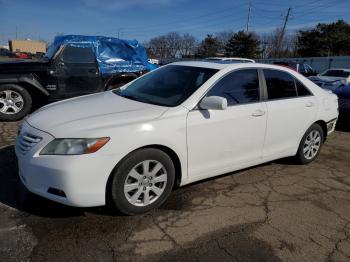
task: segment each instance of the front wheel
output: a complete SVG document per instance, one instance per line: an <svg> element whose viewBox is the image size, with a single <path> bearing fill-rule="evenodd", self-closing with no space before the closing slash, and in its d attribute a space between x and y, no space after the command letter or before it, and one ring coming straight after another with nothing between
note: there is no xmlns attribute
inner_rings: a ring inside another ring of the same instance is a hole
<svg viewBox="0 0 350 262"><path fill-rule="evenodd" d="M125 214L130 215L141 214L158 207L167 199L170 194L174 184L175 176L175 170L174 165L170 157L162 151L157 149L148 148L136 151L132 153L123 160L113 173L111 191L110 193L112 202L116 208Z"/></svg>
<svg viewBox="0 0 350 262"><path fill-rule="evenodd" d="M324 135L323 130L321 126L317 124L313 124L307 131L301 141L296 156L296 160L301 164L307 164L315 160L319 154L324 140Z"/></svg>
<svg viewBox="0 0 350 262"><path fill-rule="evenodd" d="M0 86L0 121L15 121L19 120L25 116L30 112L32 105L32 99L30 95L27 90L20 86L15 84L6 84Z"/></svg>

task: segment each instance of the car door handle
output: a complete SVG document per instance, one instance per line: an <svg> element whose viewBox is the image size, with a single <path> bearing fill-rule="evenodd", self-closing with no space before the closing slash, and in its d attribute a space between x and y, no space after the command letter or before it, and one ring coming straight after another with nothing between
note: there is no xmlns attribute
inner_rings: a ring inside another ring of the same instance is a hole
<svg viewBox="0 0 350 262"><path fill-rule="evenodd" d="M313 107L314 105L314 103L312 102L307 102L305 106L308 107Z"/></svg>
<svg viewBox="0 0 350 262"><path fill-rule="evenodd" d="M265 111L259 109L257 110L253 113L252 114L253 117L257 117L265 115Z"/></svg>

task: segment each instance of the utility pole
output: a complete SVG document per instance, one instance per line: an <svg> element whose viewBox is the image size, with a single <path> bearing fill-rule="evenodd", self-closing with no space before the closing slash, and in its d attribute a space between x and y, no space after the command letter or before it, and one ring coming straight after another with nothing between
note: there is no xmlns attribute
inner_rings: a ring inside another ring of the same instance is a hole
<svg viewBox="0 0 350 262"><path fill-rule="evenodd" d="M122 32L123 28L118 28L117 38L119 39L121 34L122 34Z"/></svg>
<svg viewBox="0 0 350 262"><path fill-rule="evenodd" d="M251 16L251 1L249 1L249 6L247 20L246 28L246 32L249 32L250 16Z"/></svg>
<svg viewBox="0 0 350 262"><path fill-rule="evenodd" d="M281 51L280 50L282 43L285 33L288 21L289 20L292 8L288 8L287 14L286 14L283 27L282 28L278 41L278 46L277 51Z"/></svg>

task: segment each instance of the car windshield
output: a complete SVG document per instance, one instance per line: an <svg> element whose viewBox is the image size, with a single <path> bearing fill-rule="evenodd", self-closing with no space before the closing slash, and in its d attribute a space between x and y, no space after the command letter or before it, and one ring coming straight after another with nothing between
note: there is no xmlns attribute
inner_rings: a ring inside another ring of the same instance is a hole
<svg viewBox="0 0 350 262"><path fill-rule="evenodd" d="M202 85L218 71L216 69L196 67L173 65L169 65L149 73L126 86L114 91L115 94L124 97L141 102L170 107L178 106L197 90Z"/></svg>
<svg viewBox="0 0 350 262"><path fill-rule="evenodd" d="M337 77L342 77L346 78L350 76L350 72L349 72L342 70L328 70L322 74L320 75L324 76Z"/></svg>
<svg viewBox="0 0 350 262"><path fill-rule="evenodd" d="M51 59L53 55L54 55L58 48L58 46L53 43L54 44L51 44L48 48L47 52L45 53L44 57L48 59Z"/></svg>

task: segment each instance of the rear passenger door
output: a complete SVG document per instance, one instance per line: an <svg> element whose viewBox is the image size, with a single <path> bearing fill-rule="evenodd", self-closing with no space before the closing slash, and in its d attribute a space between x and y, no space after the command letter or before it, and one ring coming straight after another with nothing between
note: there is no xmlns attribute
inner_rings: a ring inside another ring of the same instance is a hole
<svg viewBox="0 0 350 262"><path fill-rule="evenodd" d="M269 159L283 157L295 154L303 135L313 122L317 111L317 101L311 92L297 79L292 75L281 70L265 69L263 70L266 86L265 93L268 115L266 137L264 146L263 157Z"/></svg>

